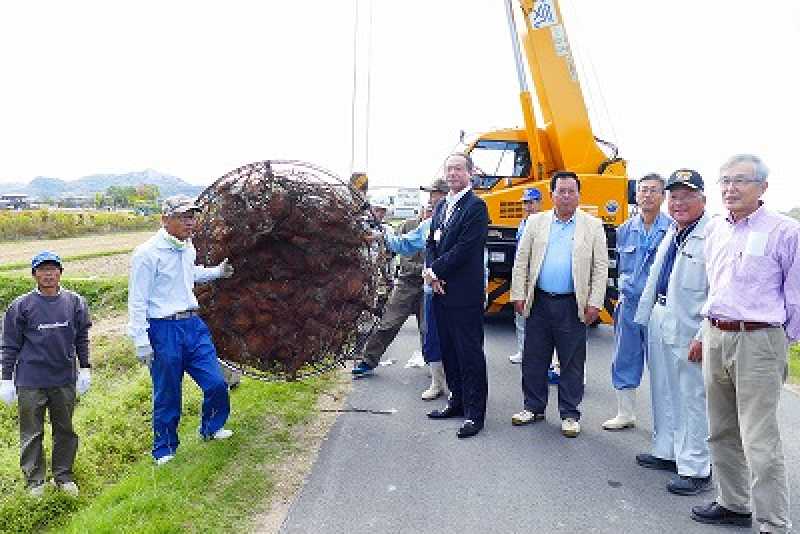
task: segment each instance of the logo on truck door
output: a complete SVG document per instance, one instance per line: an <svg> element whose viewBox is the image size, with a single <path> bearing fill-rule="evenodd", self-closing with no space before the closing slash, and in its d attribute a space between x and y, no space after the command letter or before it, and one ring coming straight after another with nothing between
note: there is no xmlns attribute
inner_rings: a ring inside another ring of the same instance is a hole
<svg viewBox="0 0 800 534"><path fill-rule="evenodd" d="M555 25L557 22L556 10L552 0L537 0L530 14L530 22L534 29L539 29Z"/></svg>

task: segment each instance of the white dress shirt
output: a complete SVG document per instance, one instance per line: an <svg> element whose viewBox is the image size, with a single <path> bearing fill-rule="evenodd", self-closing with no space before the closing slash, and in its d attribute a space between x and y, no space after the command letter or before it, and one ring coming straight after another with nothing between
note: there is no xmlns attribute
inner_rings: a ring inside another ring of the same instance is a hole
<svg viewBox="0 0 800 534"><path fill-rule="evenodd" d="M181 249L175 245L175 238L169 236L163 227L152 238L137 247L133 254L129 284L129 294L128 303L129 313L128 334L132 337L135 347L150 346L147 331L149 327L148 319L167 317L178 312L197 309L198 303L193 291L194 284L209 281L222 276L221 267L207 267L195 265L196 250L190 240L185 241Z"/></svg>
<svg viewBox="0 0 800 534"><path fill-rule="evenodd" d="M446 205L445 206L445 213L442 222L442 226L446 226L449 220L452 216L455 210L456 204L472 189L469 185L460 191L454 194L450 191L445 198ZM428 276L434 280L439 280L436 274L429 266L423 270L423 276Z"/></svg>

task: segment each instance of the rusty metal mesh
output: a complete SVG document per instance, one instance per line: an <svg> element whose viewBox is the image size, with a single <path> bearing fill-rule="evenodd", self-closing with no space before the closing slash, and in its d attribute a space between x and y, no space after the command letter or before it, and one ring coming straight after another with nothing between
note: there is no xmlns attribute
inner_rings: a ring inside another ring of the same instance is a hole
<svg viewBox="0 0 800 534"><path fill-rule="evenodd" d="M200 264L215 265L227 257L235 268L235 276L196 287L202 315L211 330L219 356L226 364L254 377L265 380L292 380L320 373L356 356L381 317L389 291L390 279L387 253L382 245L369 245L364 241L365 227L373 223L364 197L331 172L304 162L271 160L246 165L227 173L201 194L198 201L202 208L193 240Z"/></svg>

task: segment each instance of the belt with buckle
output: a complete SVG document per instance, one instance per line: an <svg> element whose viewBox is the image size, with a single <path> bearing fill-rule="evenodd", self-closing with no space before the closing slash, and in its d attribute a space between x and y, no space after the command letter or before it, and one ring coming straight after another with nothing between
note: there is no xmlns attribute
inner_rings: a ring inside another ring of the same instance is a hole
<svg viewBox="0 0 800 534"><path fill-rule="evenodd" d="M664 295L658 294L656 298L656 303L662 305L662 306L666 306L666 296Z"/></svg>
<svg viewBox="0 0 800 534"><path fill-rule="evenodd" d="M744 321L722 320L714 318L709 318L709 322L718 329L723 331L732 332L751 331L776 327L776 326L768 323Z"/></svg>
<svg viewBox="0 0 800 534"><path fill-rule="evenodd" d="M163 317L156 319L163 320L181 320L188 319L195 316L199 315L198 310L187 310L185 311L181 311L171 315Z"/></svg>
<svg viewBox="0 0 800 534"><path fill-rule="evenodd" d="M534 292L542 296L545 296L554 299L575 298L575 293L554 293L545 291L537 287Z"/></svg>

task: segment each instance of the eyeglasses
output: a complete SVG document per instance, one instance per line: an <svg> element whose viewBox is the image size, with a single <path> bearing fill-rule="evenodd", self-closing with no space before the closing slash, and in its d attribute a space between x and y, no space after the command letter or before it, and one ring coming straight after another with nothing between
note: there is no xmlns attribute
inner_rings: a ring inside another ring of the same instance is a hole
<svg viewBox="0 0 800 534"><path fill-rule="evenodd" d="M738 187L748 183L754 183L763 181L746 175L738 174L740 175L728 176L722 176L716 181L719 185L724 187L728 187L732 185Z"/></svg>

